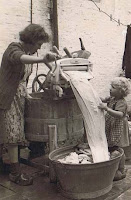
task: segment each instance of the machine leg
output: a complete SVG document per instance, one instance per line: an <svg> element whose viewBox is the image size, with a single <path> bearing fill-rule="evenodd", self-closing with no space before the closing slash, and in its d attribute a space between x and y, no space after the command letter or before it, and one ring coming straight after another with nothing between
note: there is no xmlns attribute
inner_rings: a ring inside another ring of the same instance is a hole
<svg viewBox="0 0 131 200"><path fill-rule="evenodd" d="M51 152L57 148L57 129L56 125L50 125L48 126L49 134L49 152ZM52 163L50 160L49 167L49 174L50 182L55 183L57 182L56 178L56 174Z"/></svg>

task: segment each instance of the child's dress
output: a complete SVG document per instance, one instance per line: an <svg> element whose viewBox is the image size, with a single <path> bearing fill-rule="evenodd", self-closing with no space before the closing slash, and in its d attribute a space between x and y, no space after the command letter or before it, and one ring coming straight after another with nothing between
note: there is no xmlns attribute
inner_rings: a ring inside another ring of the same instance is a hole
<svg viewBox="0 0 131 200"><path fill-rule="evenodd" d="M123 112L124 114L123 118L119 118L111 116L109 113L106 113L105 120L105 131L107 136L108 146L111 147L115 146L124 147L129 146L129 129L128 125L127 108L127 104L125 99L124 98L122 99L116 100L112 97L110 99L108 103L108 107L114 110Z"/></svg>

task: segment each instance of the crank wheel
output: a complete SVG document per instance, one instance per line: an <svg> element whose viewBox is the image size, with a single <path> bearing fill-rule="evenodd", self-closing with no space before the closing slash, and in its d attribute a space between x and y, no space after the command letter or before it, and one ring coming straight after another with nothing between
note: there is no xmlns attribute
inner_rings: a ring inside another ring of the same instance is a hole
<svg viewBox="0 0 131 200"><path fill-rule="evenodd" d="M45 74L39 74L39 75L35 77L32 83L32 92L39 92L43 90L44 92L44 87L43 86L47 75Z"/></svg>

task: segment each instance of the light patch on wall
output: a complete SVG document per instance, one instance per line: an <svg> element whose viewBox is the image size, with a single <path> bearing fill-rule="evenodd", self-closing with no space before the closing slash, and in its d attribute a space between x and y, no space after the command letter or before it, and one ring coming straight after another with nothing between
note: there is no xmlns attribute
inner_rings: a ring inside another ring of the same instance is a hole
<svg viewBox="0 0 131 200"><path fill-rule="evenodd" d="M122 32L123 37L127 38L126 37L127 29L125 31L125 28Z"/></svg>
<svg viewBox="0 0 131 200"><path fill-rule="evenodd" d="M87 1L91 1L99 3L102 1L100 0L89 0Z"/></svg>

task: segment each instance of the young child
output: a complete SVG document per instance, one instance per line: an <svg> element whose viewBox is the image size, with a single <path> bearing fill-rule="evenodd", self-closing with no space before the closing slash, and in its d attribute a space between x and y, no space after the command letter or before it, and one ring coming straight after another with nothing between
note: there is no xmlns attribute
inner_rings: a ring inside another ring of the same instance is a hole
<svg viewBox="0 0 131 200"><path fill-rule="evenodd" d="M100 103L99 108L104 110L106 111L105 120L105 130L108 144L109 152L111 152L115 150L119 150L120 147L124 147L129 146L129 130L128 125L127 108L127 104L125 99L124 98L129 92L129 80L123 77L115 77L111 83L110 94L110 96L102 100L103 103ZM123 155L120 161L118 169L114 178L114 180L120 180L126 177L126 173L124 165L125 165L125 155ZM104 104L104 103L108 103L106 104L108 105Z"/></svg>

